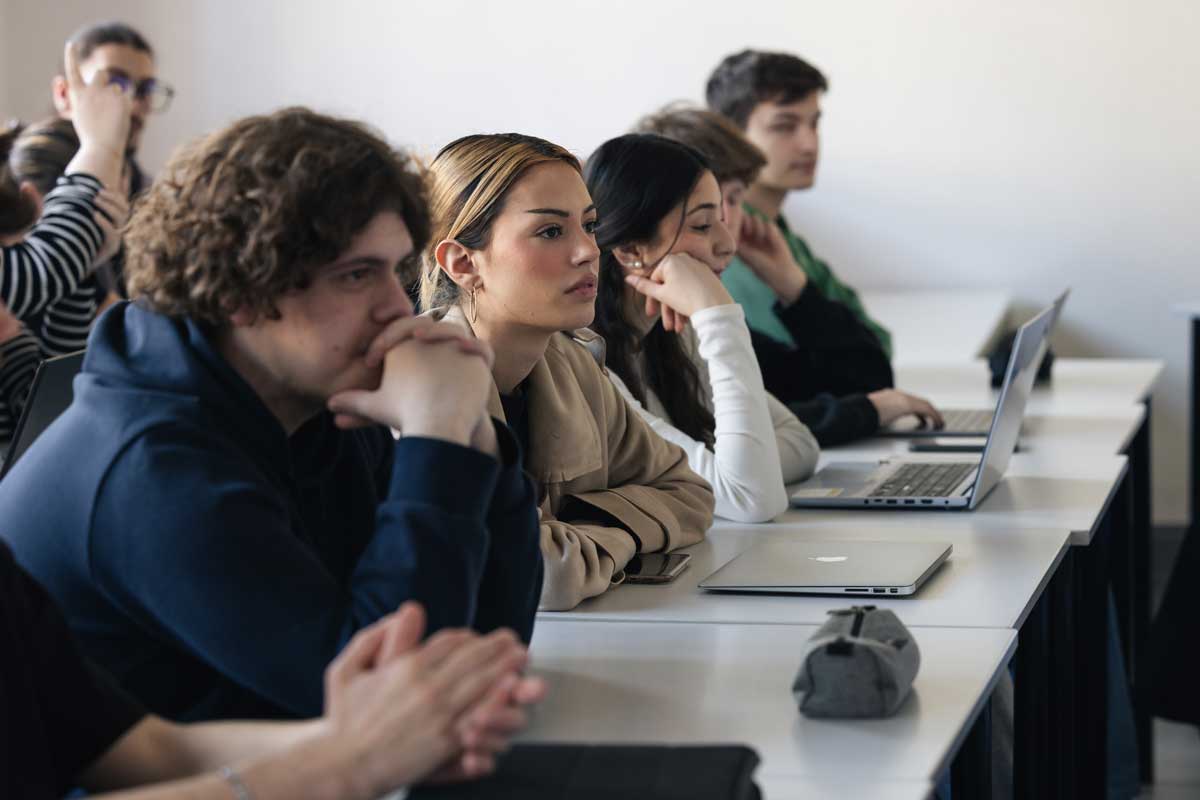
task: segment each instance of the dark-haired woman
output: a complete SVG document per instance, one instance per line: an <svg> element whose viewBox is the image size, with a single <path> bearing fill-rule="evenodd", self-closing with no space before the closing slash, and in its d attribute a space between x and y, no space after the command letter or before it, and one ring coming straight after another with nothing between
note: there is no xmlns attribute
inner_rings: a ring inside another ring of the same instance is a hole
<svg viewBox="0 0 1200 800"><path fill-rule="evenodd" d="M741 305L735 304L718 277L734 254L734 240L722 221L722 196L716 179L697 150L655 135L630 134L605 142L588 161L585 178L598 211L597 242L602 251L600 290L593 328L607 339L610 376L627 399L661 436L686 450L691 467L714 487L717 515L742 522L766 522L787 509L786 483L801 480L813 472L820 449L811 433L785 406L765 391Z"/></svg>

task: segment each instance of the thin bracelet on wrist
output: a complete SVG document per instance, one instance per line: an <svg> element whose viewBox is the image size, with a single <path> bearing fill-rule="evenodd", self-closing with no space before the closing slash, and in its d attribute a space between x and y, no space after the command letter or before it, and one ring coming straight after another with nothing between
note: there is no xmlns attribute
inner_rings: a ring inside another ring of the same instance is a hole
<svg viewBox="0 0 1200 800"><path fill-rule="evenodd" d="M255 800L254 795L245 783L236 769L227 765L220 768L219 773L222 780L227 784L231 791L235 800Z"/></svg>

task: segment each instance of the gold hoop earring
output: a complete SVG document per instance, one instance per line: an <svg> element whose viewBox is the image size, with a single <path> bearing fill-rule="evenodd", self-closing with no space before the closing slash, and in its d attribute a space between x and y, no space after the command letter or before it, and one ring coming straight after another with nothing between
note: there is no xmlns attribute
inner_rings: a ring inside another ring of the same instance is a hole
<svg viewBox="0 0 1200 800"><path fill-rule="evenodd" d="M477 309L476 288L472 286L470 290L471 306L471 312L469 316L469 320L473 325L476 321L477 317Z"/></svg>

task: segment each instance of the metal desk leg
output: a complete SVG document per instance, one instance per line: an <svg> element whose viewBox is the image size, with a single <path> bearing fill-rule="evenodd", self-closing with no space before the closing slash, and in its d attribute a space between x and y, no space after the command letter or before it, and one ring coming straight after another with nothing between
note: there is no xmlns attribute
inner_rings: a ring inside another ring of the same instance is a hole
<svg viewBox="0 0 1200 800"><path fill-rule="evenodd" d="M1076 797L1076 707L1074 587L1074 574L1077 557L1074 550L1068 550L1042 596L1021 627L1015 661L1014 696L1014 721L1015 725L1013 791L1014 797L1057 800Z"/></svg>
<svg viewBox="0 0 1200 800"><path fill-rule="evenodd" d="M980 712L951 767L951 793L954 800L990 800L992 792L991 700L989 700Z"/></svg>
<svg viewBox="0 0 1200 800"><path fill-rule="evenodd" d="M1034 799L1053 796L1046 755L1049 749L1047 738L1050 719L1047 693L1048 647L1048 622L1051 615L1052 593L1057 582L1061 580L1061 570L1051 581L1043 595L1027 617L1018 634L1018 645L1015 658L1014 695L1014 759L1013 791L1014 797Z"/></svg>
<svg viewBox="0 0 1200 800"><path fill-rule="evenodd" d="M1153 520L1151 488L1152 463L1151 440L1151 402L1147 399L1145 420L1130 448L1131 468L1133 488L1133 526L1132 535L1133 567L1132 606L1132 658L1126 661L1131 685L1137 688L1141 677L1148 670L1149 642L1151 623L1152 555ZM1146 784L1154 781L1153 717L1149 703L1134 692L1134 702L1140 777Z"/></svg>
<svg viewBox="0 0 1200 800"><path fill-rule="evenodd" d="M1076 593L1077 574L1080 569L1080 548L1070 548L1064 558L1051 589L1047 666L1049 691L1046 700L1050 729L1046 739L1043 758L1048 760L1049 791L1046 796L1053 798L1074 798L1085 797L1080 790L1079 771L1083 769L1083 749L1078 732L1079 698L1078 631Z"/></svg>
<svg viewBox="0 0 1200 800"><path fill-rule="evenodd" d="M1090 545L1077 550L1079 561L1075 576L1074 600L1076 643L1075 676L1076 680L1077 792L1081 798L1104 798L1107 793L1108 763L1107 753L1108 721L1107 693L1108 671L1107 665L1108 627L1109 548L1113 535L1114 519L1110 512L1102 522Z"/></svg>
<svg viewBox="0 0 1200 800"><path fill-rule="evenodd" d="M1200 436L1200 385L1200 378L1197 374L1198 358L1200 358L1200 317L1194 317L1192 323L1191 362L1191 433L1191 447L1190 472L1188 492L1189 512L1189 521L1193 526L1197 520L1197 492L1200 487Z"/></svg>

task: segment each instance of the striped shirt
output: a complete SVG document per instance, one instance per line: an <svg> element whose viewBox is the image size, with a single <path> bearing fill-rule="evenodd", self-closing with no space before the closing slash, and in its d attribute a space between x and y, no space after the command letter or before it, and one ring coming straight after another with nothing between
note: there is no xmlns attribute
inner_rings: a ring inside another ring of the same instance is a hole
<svg viewBox="0 0 1200 800"><path fill-rule="evenodd" d="M77 173L59 179L57 186L46 196L43 214L26 238L18 244L3 247L3 262L0 271L0 298L18 320L40 315L39 330L23 332L0 346L0 442L9 442L37 367L44 358L82 350L96 312L96 279L90 271L103 241L103 232L95 220L95 198L102 185L90 175Z"/></svg>

